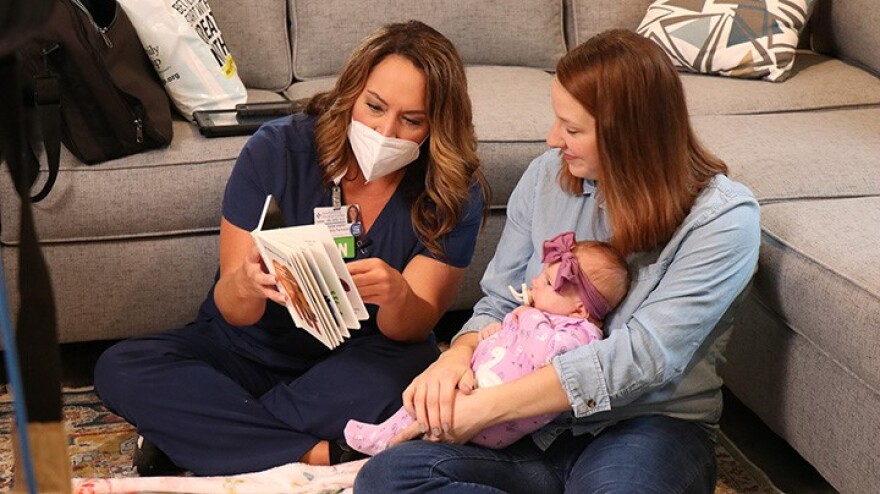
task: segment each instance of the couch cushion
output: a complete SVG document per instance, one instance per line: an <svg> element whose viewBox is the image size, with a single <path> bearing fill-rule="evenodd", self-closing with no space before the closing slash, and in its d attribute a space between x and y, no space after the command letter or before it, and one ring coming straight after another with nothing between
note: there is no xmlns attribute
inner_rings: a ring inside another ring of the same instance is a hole
<svg viewBox="0 0 880 494"><path fill-rule="evenodd" d="M245 2L230 0L210 0L211 9L226 42L236 62L241 79L247 87L280 91L287 87L292 81L292 67L287 19L288 15L286 0L249 0Z"/></svg>
<svg viewBox="0 0 880 494"><path fill-rule="evenodd" d="M34 205L35 224L41 241L50 243L174 235L197 232L215 231L219 228L220 206L226 180L234 162L249 136L208 139L201 136L196 126L177 117L173 124L174 137L170 146L90 166L82 164L62 146L59 176L53 189L45 200ZM19 240L19 204L9 174L3 172L0 176L0 243L14 246ZM248 98L254 101L282 99L278 94L262 91L251 91Z"/></svg>
<svg viewBox="0 0 880 494"><path fill-rule="evenodd" d="M562 10L562 0L522 0L515 2L465 2L458 0L437 0L429 2L374 0L292 0L294 74L298 81L337 74L359 41L377 27L390 22L418 19L430 25L445 35L454 43L467 64L514 65L553 69L557 60L565 51Z"/></svg>
<svg viewBox="0 0 880 494"><path fill-rule="evenodd" d="M765 205L761 207L763 237L759 266L754 285L755 294L772 312L785 315L784 319L793 330L805 337L842 367L850 371L876 391L880 389L880 301L880 248L877 239L880 234L880 197L801 201Z"/></svg>
<svg viewBox="0 0 880 494"><path fill-rule="evenodd" d="M643 18L651 0L588 0L566 0L566 25L568 46L572 48L584 42L602 31L615 28L623 28L635 30Z"/></svg>
<svg viewBox="0 0 880 494"><path fill-rule="evenodd" d="M825 492L862 493L875 492L880 482L880 450L876 447L880 440L880 423L877 419L877 412L880 408L880 390L866 382L811 341L790 328L786 321L750 296L735 316L735 327L725 353L725 359L719 362L719 371L727 387L818 471L835 489L818 489ZM842 323L836 320L834 327L825 329L836 330ZM787 492L799 492L793 488Z"/></svg>
<svg viewBox="0 0 880 494"><path fill-rule="evenodd" d="M529 163L546 149L545 140L553 120L553 115L550 100L550 87L552 75L542 70L524 67L468 66L466 70L469 92L473 106L475 130L478 140L478 153L493 191L492 206L504 206L514 186ZM318 92L330 89L335 81L334 76L295 83L284 94L290 99L306 98Z"/></svg>
<svg viewBox="0 0 880 494"><path fill-rule="evenodd" d="M746 114L838 108L880 104L880 78L840 60L807 51L798 52L791 77L783 83L767 84L760 81L739 79L698 74L681 73L690 113L694 115Z"/></svg>
<svg viewBox="0 0 880 494"><path fill-rule="evenodd" d="M307 99L320 92L324 92L333 88L336 80L336 76L329 76L325 77L315 78L303 81L296 81L284 91L284 96L290 100L294 100Z"/></svg>
<svg viewBox="0 0 880 494"><path fill-rule="evenodd" d="M46 199L34 205L35 224L41 241L46 243L128 238L187 233L216 229L219 224L220 203L225 182L233 163L248 136L210 140L200 137L195 126L183 121L174 120L174 140L168 148L151 151L92 166L81 165L66 149L62 149L62 163L56 183ZM0 177L2 240L4 245L17 245L19 238L18 205L7 173Z"/></svg>
<svg viewBox="0 0 880 494"><path fill-rule="evenodd" d="M789 76L800 34L809 18L815 0L792 0L785 2L756 2L748 0L718 2L713 0L656 0L649 6L637 32L654 41L666 51L677 67L693 72L747 78L761 78L771 81L782 81Z"/></svg>
<svg viewBox="0 0 880 494"><path fill-rule="evenodd" d="M868 68L880 77L880 11L875 0L849 0L843 1L819 0L812 24L812 41L814 50L833 54Z"/></svg>
<svg viewBox="0 0 880 494"><path fill-rule="evenodd" d="M757 81L688 73L681 73L691 115L735 114L740 113L765 113L782 111L835 108L866 105L880 104L880 78L852 64L807 50L798 50L790 76L783 84L763 84ZM602 1L586 2L567 2L568 23L576 24L569 27L574 36L568 43L571 47L606 29L617 27L635 29L650 1L638 0L631 2L606 2ZM596 22L587 22L585 18L596 19Z"/></svg>
<svg viewBox="0 0 880 494"><path fill-rule="evenodd" d="M468 86L473 104L475 130L478 140L478 152L486 175L492 187L493 197L492 206L505 206L511 192L530 162L546 149L546 137L553 123L553 115L550 97L552 75L539 70L511 67L468 67Z"/></svg>
<svg viewBox="0 0 880 494"><path fill-rule="evenodd" d="M218 261L218 241L216 233L93 242L43 243L42 252L51 275L57 318L59 342L120 339L180 327L194 320L200 305L212 284ZM5 269L12 320L16 320L20 304L20 294L17 289L19 247L3 246L0 250Z"/></svg>
<svg viewBox="0 0 880 494"><path fill-rule="evenodd" d="M695 130L705 145L728 163L732 177L748 185L762 204L795 199L837 198L880 194L880 106L875 108L754 115L704 116L691 119ZM811 233L825 235L824 231L813 228Z"/></svg>

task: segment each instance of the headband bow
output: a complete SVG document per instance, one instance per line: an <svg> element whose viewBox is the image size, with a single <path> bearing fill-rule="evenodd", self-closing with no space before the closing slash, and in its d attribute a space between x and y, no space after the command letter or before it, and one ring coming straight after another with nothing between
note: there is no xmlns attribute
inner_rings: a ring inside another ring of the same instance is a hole
<svg viewBox="0 0 880 494"><path fill-rule="evenodd" d="M566 232L544 242L542 262L550 264L560 262L556 278L553 284L553 291L560 292L566 283L570 284L574 287L579 298L591 315L601 321L612 309L606 300L591 282L587 276L581 269L579 264L572 251L575 245L575 237L573 232Z"/></svg>

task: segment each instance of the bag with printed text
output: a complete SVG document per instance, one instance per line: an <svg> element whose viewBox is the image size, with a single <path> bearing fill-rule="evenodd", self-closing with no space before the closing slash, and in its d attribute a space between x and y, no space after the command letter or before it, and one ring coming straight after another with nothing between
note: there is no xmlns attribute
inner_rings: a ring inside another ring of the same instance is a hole
<svg viewBox="0 0 880 494"><path fill-rule="evenodd" d="M215 21L207 0L119 0L120 4L131 18L145 49L178 111L189 120L193 119L193 112L198 110L229 109L247 101L246 90L238 75L234 60Z"/></svg>

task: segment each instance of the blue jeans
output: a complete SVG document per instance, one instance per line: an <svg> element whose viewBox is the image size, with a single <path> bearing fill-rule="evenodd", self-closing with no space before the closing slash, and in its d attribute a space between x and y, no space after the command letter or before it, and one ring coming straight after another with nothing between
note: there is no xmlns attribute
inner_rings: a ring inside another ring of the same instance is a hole
<svg viewBox="0 0 880 494"><path fill-rule="evenodd" d="M684 493L713 493L716 480L716 467L713 442L708 432L698 424L660 416L646 416L621 422L604 430L596 437L590 434L574 437L567 433L557 439L547 451L540 451L528 437L505 449L494 450L472 445L456 445L415 440L390 448L369 460L359 472L354 485L355 494L428 492L483 493L656 493L661 494Z"/></svg>

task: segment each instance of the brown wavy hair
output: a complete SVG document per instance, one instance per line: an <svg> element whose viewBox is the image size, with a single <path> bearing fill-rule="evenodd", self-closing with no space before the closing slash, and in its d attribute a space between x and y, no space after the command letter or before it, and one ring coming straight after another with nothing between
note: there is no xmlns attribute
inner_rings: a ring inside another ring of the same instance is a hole
<svg viewBox="0 0 880 494"><path fill-rule="evenodd" d="M452 43L436 30L418 20L385 25L366 37L354 51L342 70L332 90L314 96L306 106L306 113L318 116L315 131L319 164L323 169L324 184L330 186L333 179L343 173L354 156L347 137L347 130L352 118L352 110L356 100L362 92L372 69L386 57L393 54L406 58L426 75L427 118L429 125L429 136L421 151L428 149L423 176L423 185L412 201L411 217L417 234L433 254L442 257L444 253L440 238L455 227L469 201L469 188L474 181L481 185L484 200L483 221L487 218L490 189L481 169L476 152L477 142L473 127L471 102L468 95L463 61Z"/></svg>
<svg viewBox="0 0 880 494"><path fill-rule="evenodd" d="M601 33L567 53L557 64L556 78L563 88L575 98L595 119L598 157L597 191L606 205L612 236L609 242L624 255L653 249L667 242L688 213L701 190L716 174L727 174L727 165L700 144L691 126L681 81L668 56L653 42L631 31L620 29ZM572 194L583 194L583 179L573 176L565 165L560 167L559 182L563 189Z"/></svg>

